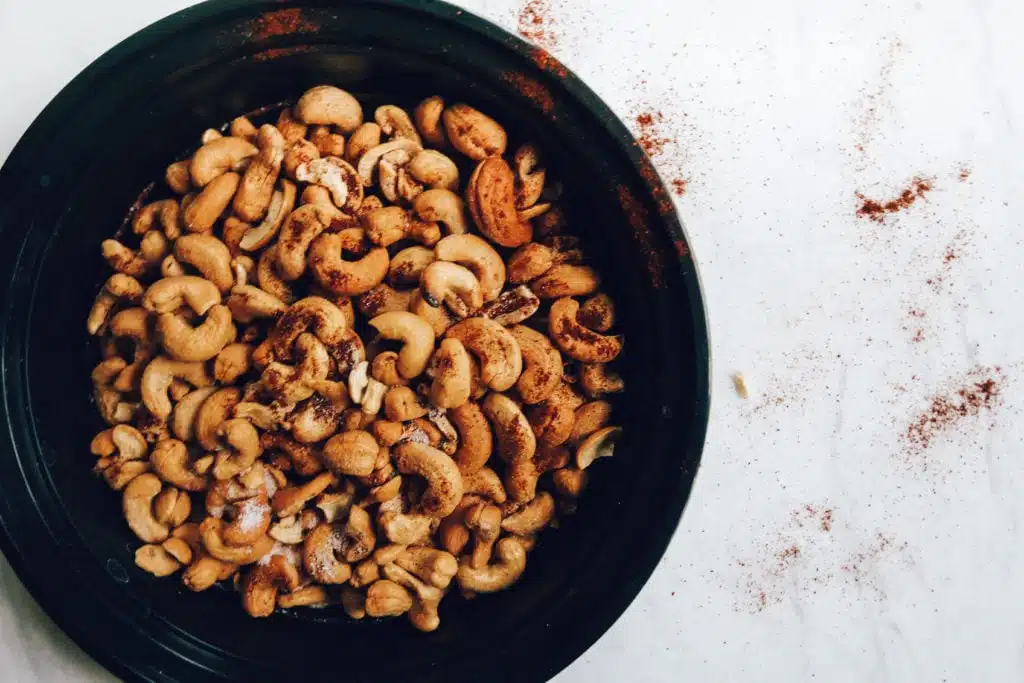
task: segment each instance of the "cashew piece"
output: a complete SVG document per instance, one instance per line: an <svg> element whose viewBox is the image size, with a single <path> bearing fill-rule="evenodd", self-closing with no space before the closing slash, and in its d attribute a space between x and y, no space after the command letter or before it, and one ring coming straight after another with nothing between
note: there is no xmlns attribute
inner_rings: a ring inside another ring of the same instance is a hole
<svg viewBox="0 0 1024 683"><path fill-rule="evenodd" d="M326 466L338 475L345 475L361 477L369 476L374 470L379 448L375 439L370 433L360 430L353 430L332 436L323 447L323 459Z"/></svg>
<svg viewBox="0 0 1024 683"><path fill-rule="evenodd" d="M388 279L393 286L403 286L418 285L424 270L435 260L434 251L423 246L413 246L401 250L392 257L388 269Z"/></svg>
<svg viewBox="0 0 1024 683"><path fill-rule="evenodd" d="M531 288L541 299L580 296L584 296L594 293L600 285L600 280L596 271L592 268L585 266L562 264L553 266L542 275L531 283Z"/></svg>
<svg viewBox="0 0 1024 683"><path fill-rule="evenodd" d="M453 422L459 433L459 446L454 456L460 470L465 477L483 468L490 457L493 449L493 434L491 426L481 408L475 403L466 403L451 410L450 415Z"/></svg>
<svg viewBox="0 0 1024 683"><path fill-rule="evenodd" d="M439 96L431 96L420 102L415 109L413 115L416 125L427 144L433 147L440 148L447 146L447 139L441 119L444 109L444 100Z"/></svg>
<svg viewBox="0 0 1024 683"><path fill-rule="evenodd" d="M333 86L321 85L306 91L300 98L294 108L294 114L298 120L310 125L334 125L344 134L349 134L356 130L363 122L362 108L357 99L346 91Z"/></svg>
<svg viewBox="0 0 1024 683"><path fill-rule="evenodd" d="M425 370L434 346L434 332L429 323L412 313L401 311L383 313L371 319L369 323L383 338L404 342L399 353L397 367L400 374L409 379L416 377Z"/></svg>
<svg viewBox="0 0 1024 683"><path fill-rule="evenodd" d="M623 431L621 427L610 426L599 429L588 436L580 443L576 455L576 463L579 470L584 470L592 464L597 458L606 457L611 457L614 453L616 443Z"/></svg>
<svg viewBox="0 0 1024 683"><path fill-rule="evenodd" d="M499 155L481 161L471 176L466 192L466 199L469 210L474 222L484 235L502 247L517 247L530 241L532 237L532 225L517 214L515 209L514 176L510 167Z"/></svg>
<svg viewBox="0 0 1024 683"><path fill-rule="evenodd" d="M114 273L106 282L96 298L87 319L87 329L90 335L97 335L102 331L113 309L120 303L138 303L143 294L143 289L140 283L133 277L119 273Z"/></svg>
<svg viewBox="0 0 1024 683"><path fill-rule="evenodd" d="M192 187L190 169L191 159L172 163L167 168L165 172L165 181L169 188L176 194L181 195L187 194Z"/></svg>
<svg viewBox="0 0 1024 683"><path fill-rule="evenodd" d="M497 439L499 454L508 464L505 479L506 490L514 501L528 501L534 497L538 478L540 473L536 467L533 459L537 448L537 441L532 427L518 406L510 399L502 394L492 393L485 400L482 407L485 414L493 426Z"/></svg>
<svg viewBox="0 0 1024 683"><path fill-rule="evenodd" d="M144 235L153 229L155 222L159 218L161 228L168 239L174 240L180 236L180 207L178 201L174 199L167 199L150 203L139 210L134 217L132 225L133 231L136 235Z"/></svg>
<svg viewBox="0 0 1024 683"><path fill-rule="evenodd" d="M350 164L357 165L359 160L364 153L370 149L379 145L381 141L381 136L382 130L378 124L371 122L365 122L353 132L349 138L344 157Z"/></svg>
<svg viewBox="0 0 1024 683"><path fill-rule="evenodd" d="M241 343L234 343L228 345L217 354L214 363L214 379L223 384L231 384L250 370L253 345Z"/></svg>
<svg viewBox="0 0 1024 683"><path fill-rule="evenodd" d="M624 391L625 383L621 376L608 370L607 365L602 363L589 364L584 362L580 371L580 384L587 396L596 397L610 393L618 393Z"/></svg>
<svg viewBox="0 0 1024 683"><path fill-rule="evenodd" d="M445 551L432 548L420 547L408 547L396 557L395 563L421 580L440 589L446 589L458 571L458 562L453 555Z"/></svg>
<svg viewBox="0 0 1024 683"><path fill-rule="evenodd" d="M295 178L300 181L321 185L329 190L333 203L337 208L353 212L359 208L363 200L363 183L357 171L347 162L337 157L327 157L303 162L295 168Z"/></svg>
<svg viewBox="0 0 1024 683"><path fill-rule="evenodd" d="M406 153L410 158L423 149L418 141L404 138L398 138L373 147L364 152L360 157L356 168L364 186L371 188L374 184L374 173L384 156L393 152L400 151Z"/></svg>
<svg viewBox="0 0 1024 683"><path fill-rule="evenodd" d="M279 517L286 517L299 513L308 502L322 493L335 481L334 475L328 472L324 472L303 485L286 487L279 490L274 494L272 501L272 508Z"/></svg>
<svg viewBox="0 0 1024 683"><path fill-rule="evenodd" d="M540 308L540 300L525 284L514 289L504 292L496 299L481 310L480 315L491 319L505 326L509 326L521 323L532 316Z"/></svg>
<svg viewBox="0 0 1024 683"><path fill-rule="evenodd" d="M412 474L425 478L427 487L419 502L419 508L424 514L437 518L444 518L453 511L461 498L463 491L462 477L457 466L453 460L441 451L426 445L412 442L406 442L394 447L394 459L399 471L403 474Z"/></svg>
<svg viewBox="0 0 1024 683"><path fill-rule="evenodd" d="M209 484L209 476L204 473L200 473L195 470L187 449L182 441L175 439L165 439L155 445L150 459L156 474L164 481L180 489L196 492L205 490Z"/></svg>
<svg viewBox="0 0 1024 683"><path fill-rule="evenodd" d="M160 231L152 230L144 235L137 250L131 250L120 242L113 239L106 239L101 244L102 256L113 269L128 276L141 277L154 269L167 254L168 248L167 238Z"/></svg>
<svg viewBox="0 0 1024 683"><path fill-rule="evenodd" d="M398 291L386 284L381 283L359 297L358 306L361 313L371 318L384 313L396 311L408 311L414 297L418 294L418 290L412 290Z"/></svg>
<svg viewBox="0 0 1024 683"><path fill-rule="evenodd" d="M557 300L552 306L549 315L549 335L559 349L572 358L587 363L604 363L609 362L618 356L622 349L622 339L618 336L607 336L594 332L577 322L577 314L579 310L579 303L571 298L567 297Z"/></svg>
<svg viewBox="0 0 1024 683"><path fill-rule="evenodd" d="M569 441L573 443L577 443L587 436L607 425L612 413L612 405L606 401L598 400L584 404L575 410L573 429L570 436Z"/></svg>
<svg viewBox="0 0 1024 683"><path fill-rule="evenodd" d="M238 188L241 178L237 173L228 172L214 178L184 210L184 225L190 232L206 233L211 231L219 217L223 214L231 202Z"/></svg>
<svg viewBox="0 0 1024 683"><path fill-rule="evenodd" d="M374 119L384 134L393 139L406 139L411 140L420 145L422 141L408 113L397 105L381 105L375 110Z"/></svg>
<svg viewBox="0 0 1024 683"><path fill-rule="evenodd" d="M388 206L372 210L362 215L362 223L370 241L382 247L387 247L403 239L409 238L431 247L438 242L441 236L439 227L435 224L411 220L407 211L399 206Z"/></svg>
<svg viewBox="0 0 1024 683"><path fill-rule="evenodd" d="M277 604L280 590L290 592L298 587L300 579L297 569L282 555L273 555L267 563L256 567L247 574L242 584L242 603L245 610L251 617L266 617L272 614Z"/></svg>
<svg viewBox="0 0 1024 683"><path fill-rule="evenodd" d="M496 548L498 563L477 569L465 564L460 566L457 577L460 585L463 589L478 593L488 593L503 590L514 584L521 576L525 570L526 562L526 550L521 541L512 537L507 537L498 541Z"/></svg>
<svg viewBox="0 0 1024 683"><path fill-rule="evenodd" d="M492 156L504 154L507 144L507 136L504 129L495 120L466 104L456 103L444 110L443 120L448 141L457 150L474 161L479 161Z"/></svg>
<svg viewBox="0 0 1024 683"><path fill-rule="evenodd" d="M157 476L149 473L144 473L136 477L125 487L122 502L123 512L129 526L139 539L146 543L159 543L166 539L170 532L169 528L155 518L153 510L153 501L164 486Z"/></svg>
<svg viewBox="0 0 1024 683"><path fill-rule="evenodd" d="M203 188L217 178L230 171L239 170L242 162L249 157L256 155L258 151L257 147L244 139L235 137L220 137L206 143L195 152L190 164L190 172L192 181L196 187Z"/></svg>
<svg viewBox="0 0 1024 683"><path fill-rule="evenodd" d="M257 136L258 153L248 166L238 188L233 203L234 213L243 221L254 222L263 218L271 202L275 184L280 173L285 151L286 141L278 129L266 123L259 128Z"/></svg>
<svg viewBox="0 0 1024 683"><path fill-rule="evenodd" d="M276 246L276 260L279 275L286 280L297 280L306 270L307 262L306 253L312 241L330 225L330 217L320 205L307 204L300 207L291 213L281 230L279 239Z"/></svg>
<svg viewBox="0 0 1024 683"><path fill-rule="evenodd" d="M614 326L615 318L614 303L609 295L602 293L598 293L586 300L581 306L577 316L578 322L590 329L599 332L606 332Z"/></svg>
<svg viewBox="0 0 1024 683"><path fill-rule="evenodd" d="M198 388L206 387L213 384L213 380L206 372L204 364L200 362L176 361L160 356L149 363L143 373L141 384L141 394L142 400L148 411L161 420L165 420L171 413L172 407L167 394L173 379L181 379Z"/></svg>
<svg viewBox="0 0 1024 683"><path fill-rule="evenodd" d="M504 503L507 499L507 495L500 478L495 471L487 467L482 467L469 475L463 470L464 496L479 495L489 499L496 503Z"/></svg>
<svg viewBox="0 0 1024 683"><path fill-rule="evenodd" d="M554 499L549 492L541 492L523 508L517 512L506 517L501 523L501 529L509 533L519 536L527 536L537 533L549 524L554 515Z"/></svg>
<svg viewBox="0 0 1024 683"><path fill-rule="evenodd" d="M434 261L424 271L421 278L421 288L424 300L431 306L438 307L443 303L459 318L466 318L483 305L483 297L480 284L476 277L468 268L446 261Z"/></svg>
<svg viewBox="0 0 1024 683"><path fill-rule="evenodd" d="M506 269L500 255L483 239L473 234L453 234L440 240L435 246L434 253L438 260L458 263L469 268L479 281L484 302L496 300L501 293L506 277Z"/></svg>
<svg viewBox="0 0 1024 683"><path fill-rule="evenodd" d="M540 403L549 397L561 379L563 370L561 354L551 344L546 335L519 324L510 329L510 333L517 340L522 354L525 368L515 385L524 403L529 404Z"/></svg>
<svg viewBox="0 0 1024 683"><path fill-rule="evenodd" d="M246 251L256 251L266 246L278 232L285 219L294 210L297 192L296 185L288 180L280 180L280 187L272 193L266 213L259 225L254 228L247 228L239 241L239 248Z"/></svg>
<svg viewBox="0 0 1024 683"><path fill-rule="evenodd" d="M396 422L405 422L420 418L427 414L428 409L421 401L418 395L413 390L406 386L394 386L389 389L385 395L384 402L385 414L388 420Z"/></svg>
<svg viewBox="0 0 1024 683"><path fill-rule="evenodd" d="M514 155L514 160L516 180L516 207L520 210L535 206L540 199L544 189L546 171L542 165L539 151L533 143L526 143L518 148Z"/></svg>
<svg viewBox="0 0 1024 683"><path fill-rule="evenodd" d="M481 366L481 380L494 391L504 391L514 386L522 371L522 355L517 340L503 326L487 318L478 317L467 319L454 325L447 330L446 337L460 340L465 347L479 358Z"/></svg>
<svg viewBox="0 0 1024 683"><path fill-rule="evenodd" d="M219 480L229 479L243 472L253 465L262 453L259 435L256 430L247 420L236 418L223 421L218 427L216 433L230 448L227 452L218 454L213 470L214 477Z"/></svg>
<svg viewBox="0 0 1024 683"><path fill-rule="evenodd" d="M135 562L138 567L157 577L164 577L172 574L181 568L182 564L165 549L161 545L146 544L138 548L135 553Z"/></svg>

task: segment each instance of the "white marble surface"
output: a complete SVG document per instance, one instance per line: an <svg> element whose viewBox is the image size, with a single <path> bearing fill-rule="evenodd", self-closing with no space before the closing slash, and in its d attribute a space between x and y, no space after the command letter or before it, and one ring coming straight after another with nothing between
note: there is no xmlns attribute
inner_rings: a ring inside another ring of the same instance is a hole
<svg viewBox="0 0 1024 683"><path fill-rule="evenodd" d="M652 109L664 115L653 135L670 139L655 162L666 177L689 181L677 201L702 269L714 345L714 404L703 464L691 501L667 555L635 603L604 638L559 677L557 681L1024 681L1024 583L1016 561L1024 552L1024 464L1021 454L1024 367L1020 212L1024 178L1023 5L1015 0L775 0L538 0L544 41L636 129L636 116ZM58 89L105 49L148 23L189 3L178 0L0 3L0 159ZM0 681L102 681L110 678L48 621L3 562L0 577ZM911 426L939 395L961 406L956 390L992 376L1000 395L962 419L915 431ZM857 192L885 201L894 197L917 175L933 187L923 198L879 224L859 215ZM519 0L463 0L463 5L515 31L524 3ZM729 376L743 370L752 390L746 402L735 395ZM907 440L908 431L930 438L926 448Z"/></svg>

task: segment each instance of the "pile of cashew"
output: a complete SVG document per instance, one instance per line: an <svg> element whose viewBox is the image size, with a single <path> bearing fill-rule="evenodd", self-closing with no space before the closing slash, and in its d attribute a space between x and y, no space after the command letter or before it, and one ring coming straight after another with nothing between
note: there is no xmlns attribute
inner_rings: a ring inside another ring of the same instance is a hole
<svg viewBox="0 0 1024 683"><path fill-rule="evenodd" d="M527 142L507 157L508 137L499 122L467 105L430 97L410 113L395 105L378 106L370 120L352 95L327 84L307 91L272 124L256 125L244 117L204 134L198 151L166 169L167 197L139 208L123 233L102 243L102 254L116 272L105 282L86 321L103 357L92 373L96 406L108 426L91 441L96 471L122 496L125 521L141 542L135 563L157 577L180 573L184 585L195 592L232 580L250 616L269 616L275 609L339 604L352 619L404 615L421 631L439 627L438 603L455 586L466 597L507 589L521 577L539 532L575 510L593 460L611 455L622 428L613 424L609 395L625 389L611 365L623 350L612 301L566 225L559 184L551 181L535 146Z"/></svg>

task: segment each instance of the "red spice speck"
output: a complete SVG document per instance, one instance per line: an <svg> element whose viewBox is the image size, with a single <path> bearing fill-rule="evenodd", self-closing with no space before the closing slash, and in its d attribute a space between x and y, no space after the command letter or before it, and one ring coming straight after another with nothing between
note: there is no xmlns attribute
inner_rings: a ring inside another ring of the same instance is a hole
<svg viewBox="0 0 1024 683"><path fill-rule="evenodd" d="M863 202L862 206L856 212L858 216L864 217L878 223L884 223L886 215L896 213L911 206L933 188L929 180L916 176L909 187L904 189L897 198L885 202L869 199L863 194L859 192L856 193L857 198Z"/></svg>
<svg viewBox="0 0 1024 683"><path fill-rule="evenodd" d="M554 116L555 106L550 90L534 78L519 72L512 71L503 73L502 78L514 87L547 115Z"/></svg>
<svg viewBox="0 0 1024 683"><path fill-rule="evenodd" d="M960 169L958 175L958 179L962 182L968 180L971 174L971 169L965 166Z"/></svg>
<svg viewBox="0 0 1024 683"><path fill-rule="evenodd" d="M649 213L640 203L629 188L620 184L616 189L617 196L620 204L626 214L634 235L647 258L648 270L652 284L657 289L661 289L663 268L659 252L654 248L651 230L649 223L650 219Z"/></svg>
<svg viewBox="0 0 1024 683"><path fill-rule="evenodd" d="M310 52L313 50L312 46L304 45L282 48L276 48L265 50L253 55L253 60L261 62L268 61L296 54L301 54Z"/></svg>
<svg viewBox="0 0 1024 683"><path fill-rule="evenodd" d="M674 210L674 206L670 197L657 171L654 167L649 157L643 157L640 161L640 172L652 193L657 203L659 213L662 215L670 215Z"/></svg>
<svg viewBox="0 0 1024 683"><path fill-rule="evenodd" d="M685 195L687 187L689 181L685 179L674 178L670 181L672 185L674 193L678 196L681 197Z"/></svg>
<svg viewBox="0 0 1024 683"><path fill-rule="evenodd" d="M541 47L536 47L530 51L530 56L535 65L547 72L559 78L565 78L568 74L568 69L545 49Z"/></svg>
<svg viewBox="0 0 1024 683"><path fill-rule="evenodd" d="M684 240L676 240L673 242L677 256L681 259L689 258L690 254L690 250L687 244Z"/></svg>
<svg viewBox="0 0 1024 683"><path fill-rule="evenodd" d="M923 342L925 338L924 333L922 328L917 328L911 340L914 343L918 343Z"/></svg>
<svg viewBox="0 0 1024 683"><path fill-rule="evenodd" d="M549 0L527 0L519 11L517 18L517 31L521 37L545 49L555 49L559 41L559 35L555 27L557 23L554 18L551 5Z"/></svg>
<svg viewBox="0 0 1024 683"><path fill-rule="evenodd" d="M255 20L252 32L253 37L258 40L263 40L271 37L289 35L301 32L314 32L319 30L319 25L305 18L300 8L292 8L264 13L261 17Z"/></svg>
<svg viewBox="0 0 1024 683"><path fill-rule="evenodd" d="M665 146L676 141L660 134L659 126L665 118L661 111L642 113L636 116L635 121L638 129L637 142L647 155L655 158L665 152Z"/></svg>
<svg viewBox="0 0 1024 683"><path fill-rule="evenodd" d="M903 434L903 439L907 444L910 455L920 455L931 447L934 440L940 435L955 429L968 418L977 416L983 412L997 407L1001 402L1001 384L1005 378L999 366L992 368L977 368L971 371L961 387L952 392L933 396L927 409L912 421Z"/></svg>

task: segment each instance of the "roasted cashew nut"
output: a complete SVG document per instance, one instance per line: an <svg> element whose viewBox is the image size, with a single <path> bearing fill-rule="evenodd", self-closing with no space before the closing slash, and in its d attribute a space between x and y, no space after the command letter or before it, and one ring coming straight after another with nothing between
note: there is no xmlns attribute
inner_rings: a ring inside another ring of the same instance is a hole
<svg viewBox="0 0 1024 683"><path fill-rule="evenodd" d="M607 425L611 417L612 407L609 402L601 400L589 402L575 409L573 429L569 438L570 443L578 443L587 436Z"/></svg>
<svg viewBox="0 0 1024 683"><path fill-rule="evenodd" d="M441 342L431 359L428 374L432 374L433 378L430 391L430 401L440 409L458 408L469 401L471 390L471 364L470 357L463 344L458 339L448 338Z"/></svg>
<svg viewBox="0 0 1024 683"><path fill-rule="evenodd" d="M269 201L269 205L263 218L258 226L246 229L238 241L239 248L246 251L256 251L265 247L277 234L286 218L294 210L298 190L293 182L283 179L279 183L279 189L274 190Z"/></svg>
<svg viewBox="0 0 1024 683"><path fill-rule="evenodd" d="M259 150L245 171L233 201L233 211L242 221L254 222L262 219L267 212L274 193L274 188L281 170L286 146L286 141L278 129L271 125L265 124L259 128L256 142Z"/></svg>
<svg viewBox="0 0 1024 683"><path fill-rule="evenodd" d="M479 359L481 367L481 380L494 391L504 391L514 386L522 371L522 355L517 341L508 330L498 323L487 318L478 317L467 319L455 324L446 331L446 337L458 340Z"/></svg>
<svg viewBox="0 0 1024 683"><path fill-rule="evenodd" d="M239 284L233 287L225 305L230 312L233 319L241 323L249 323L262 318L275 318L281 315L287 310L288 306L284 301L255 286Z"/></svg>
<svg viewBox="0 0 1024 683"><path fill-rule="evenodd" d="M274 495L272 501L272 508L279 517L285 517L296 514L310 501L325 491L328 486L335 482L335 476L328 472L324 472L304 484L280 489Z"/></svg>
<svg viewBox="0 0 1024 683"><path fill-rule="evenodd" d="M112 339L130 339L134 346L131 363L122 370L112 384L113 388L122 392L132 392L138 390L138 383L145 366L154 355L154 351L150 331L150 319L149 312L142 308L128 308L120 311L111 318L109 324L109 333Z"/></svg>
<svg viewBox="0 0 1024 683"><path fill-rule="evenodd" d="M359 209L364 197L362 179L355 169L347 162L337 157L326 157L303 162L295 168L295 178L299 181L320 185L329 190L334 206L345 211L354 212Z"/></svg>
<svg viewBox="0 0 1024 683"><path fill-rule="evenodd" d="M579 302L567 297L558 300L552 305L549 317L549 335L559 349L572 358L585 363L607 363L616 358L622 350L622 339L618 336L606 336L593 331L576 322L579 309Z"/></svg>
<svg viewBox="0 0 1024 683"><path fill-rule="evenodd" d="M213 283L203 278L194 276L179 276L175 277L166 277L153 284L147 289L142 298L142 306L153 313L172 313L187 305L198 315L204 315L215 305L221 302L220 292Z"/></svg>
<svg viewBox="0 0 1024 683"><path fill-rule="evenodd" d="M482 468L490 458L493 448L493 432L490 424L481 408L475 403L468 402L451 410L450 415L453 422L459 433L459 446L454 456L460 470L465 477Z"/></svg>
<svg viewBox="0 0 1024 683"><path fill-rule="evenodd" d="M256 542L242 546L233 547L226 544L223 535L225 524L222 520L214 517L207 517L200 525L199 530L203 546L206 552L215 559L227 563L238 565L243 565L255 563L270 552L274 545L274 540L266 535L261 536Z"/></svg>
<svg viewBox="0 0 1024 683"><path fill-rule="evenodd" d="M162 490L163 484L157 476L149 473L144 473L136 477L125 487L122 502L124 516L129 526L139 539L146 543L160 543L170 535L170 530L167 526L156 519L153 509L153 501Z"/></svg>
<svg viewBox="0 0 1024 683"><path fill-rule="evenodd" d="M138 303L143 296L143 289L140 283L133 277L119 273L114 273L106 282L96 298L87 319L87 329L90 335L96 335L102 332L113 309L120 303Z"/></svg>
<svg viewBox="0 0 1024 683"><path fill-rule="evenodd" d="M579 470L584 470L588 467L597 459L603 457L612 457L616 443L622 432L622 428L611 426L599 429L588 436L580 443L576 455L576 463Z"/></svg>
<svg viewBox="0 0 1024 683"><path fill-rule="evenodd" d="M235 137L221 137L205 143L193 156L190 165L191 182L197 187L204 188L217 178L231 171L240 170L243 161L257 154L259 150L251 143L243 139Z"/></svg>
<svg viewBox="0 0 1024 683"><path fill-rule="evenodd" d="M207 373L204 364L200 362L177 361L160 356L150 362L143 373L141 383L141 395L143 403L149 412L163 421L170 416L172 408L168 393L172 380L181 379L198 388L206 387L213 384L213 380Z"/></svg>
<svg viewBox="0 0 1024 683"><path fill-rule="evenodd" d="M514 159L516 182L516 208L522 210L536 205L541 198L545 184L546 172L542 165L539 152L536 146L531 143L527 143L518 148L514 155Z"/></svg>
<svg viewBox="0 0 1024 683"><path fill-rule="evenodd" d="M439 151L428 149L424 149L412 156L406 167L407 172L417 181L428 189L443 189L451 191L457 191L459 187L459 174L457 166L451 159Z"/></svg>
<svg viewBox="0 0 1024 683"><path fill-rule="evenodd" d="M356 130L363 122L362 108L358 101L348 92L333 86L324 85L312 88L303 94L294 107L294 113L297 119L308 125L334 125L344 134L349 134Z"/></svg>
<svg viewBox="0 0 1024 683"><path fill-rule="evenodd" d="M235 339L237 333L230 309L226 306L217 304L208 310L205 321L195 328L176 313L162 313L158 315L156 325L161 344L169 356L180 361L205 361L215 357L224 347Z"/></svg>
<svg viewBox="0 0 1024 683"><path fill-rule="evenodd" d="M164 481L180 489L196 492L206 490L209 484L209 474L196 472L185 443L176 439L165 439L155 445L150 459L155 473Z"/></svg>
<svg viewBox="0 0 1024 683"><path fill-rule="evenodd" d="M504 129L495 120L466 104L456 103L443 111L443 120L448 141L457 150L474 161L479 161L504 154L507 144L507 136Z"/></svg>
<svg viewBox="0 0 1024 683"><path fill-rule="evenodd" d="M174 240L180 236L180 205L176 199L166 199L150 203L143 207L136 213L132 224L133 232L137 235L144 235L154 229L157 219L167 239Z"/></svg>
<svg viewBox="0 0 1024 683"><path fill-rule="evenodd" d="M262 453L259 434L253 426L246 420L238 418L233 418L225 421L218 426L216 433L227 447L227 452L218 453L213 470L214 477L219 480L229 479L243 472L253 465Z"/></svg>
<svg viewBox="0 0 1024 683"><path fill-rule="evenodd" d="M500 504L507 500L507 495L499 475L493 470L487 467L482 467L468 475L463 470L464 496L478 495Z"/></svg>
<svg viewBox="0 0 1024 683"><path fill-rule="evenodd" d="M311 243L330 225L331 218L321 205L307 204L301 206L290 214L280 232L280 236L276 246L276 262L278 274L285 280L296 280L305 272L307 264L307 251Z"/></svg>
<svg viewBox="0 0 1024 683"><path fill-rule="evenodd" d="M343 343L347 326L347 322L343 311L331 301L322 297L310 296L295 302L277 322L269 337L272 344L275 356L279 359L287 360L293 357L292 347L303 333L312 332L318 340L328 347L333 347Z"/></svg>
<svg viewBox="0 0 1024 683"><path fill-rule="evenodd" d="M624 391L625 384L621 376L608 370L607 365L602 363L583 363L580 372L580 384L585 394L590 397L596 397L610 393L618 393Z"/></svg>
<svg viewBox="0 0 1024 683"><path fill-rule="evenodd" d="M365 122L354 131L349 138L344 155L346 160L351 164L356 165L363 154L370 149L379 145L381 141L382 130L379 125L373 122Z"/></svg>
<svg viewBox="0 0 1024 683"><path fill-rule="evenodd" d="M501 246L508 247L517 247L532 240L532 226L515 211L514 175L508 164L499 156L493 156L480 162L471 177L466 192L468 208L475 224L484 235Z"/></svg>
<svg viewBox="0 0 1024 683"><path fill-rule="evenodd" d="M410 622L417 629L426 632L436 631L440 623L438 608L440 601L444 595L444 590L428 584L401 567L396 563L384 565L383 571L387 579L407 588L415 594L416 599L408 613Z"/></svg>
<svg viewBox="0 0 1024 683"><path fill-rule="evenodd" d="M594 331L601 332L606 332L614 326L615 320L615 312L614 303L609 295L602 293L598 293L586 300L581 306L577 316L578 322Z"/></svg>
<svg viewBox="0 0 1024 683"><path fill-rule="evenodd" d="M433 246L441 239L441 232L437 224L413 220L405 209L399 206L388 206L369 211L362 215L361 219L369 240L378 246L387 247L406 238L415 240L427 246Z"/></svg>
<svg viewBox="0 0 1024 683"><path fill-rule="evenodd" d="M208 234L191 234L182 236L175 241L174 254L178 262L188 264L199 270L203 277L213 283L222 292L229 291L236 281L231 266L232 257L229 249L220 239Z"/></svg>
<svg viewBox="0 0 1024 683"><path fill-rule="evenodd" d="M498 541L495 551L498 558L498 562L482 568L474 568L466 564L460 566L457 577L460 585L463 589L478 593L488 593L503 590L514 584L521 576L525 570L526 562L526 549L520 540L512 537L507 537Z"/></svg>
<svg viewBox="0 0 1024 683"><path fill-rule="evenodd" d="M164 234L156 230L152 230L144 235L137 250L130 249L117 240L111 239L104 240L101 244L102 256L112 268L120 273L133 277L141 277L154 270L168 253L168 241Z"/></svg>
<svg viewBox="0 0 1024 683"><path fill-rule="evenodd" d="M371 148L364 152L358 160L357 171L365 187L373 187L375 180L375 172L378 168L383 157L393 152L402 152L410 158L422 150L421 146L418 141L402 138L398 138Z"/></svg>
<svg viewBox="0 0 1024 683"><path fill-rule="evenodd" d="M358 306L360 312L371 318L384 313L396 311L408 311L412 301L418 290L397 291L385 283L381 283L359 297Z"/></svg>
<svg viewBox="0 0 1024 683"><path fill-rule="evenodd" d="M413 606L413 599L410 593L401 585L388 579L380 579L368 587L365 599L365 613L369 616L374 618L396 616L407 613Z"/></svg>
<svg viewBox="0 0 1024 683"><path fill-rule="evenodd" d="M402 376L410 379L419 375L425 370L433 351L434 341L434 332L429 323L412 313L401 311L396 311L378 315L369 321L369 325L378 331L382 338L404 342L402 348L399 352L397 367Z"/></svg>
<svg viewBox="0 0 1024 683"><path fill-rule="evenodd" d="M466 527L473 533L474 541L474 546L468 563L471 568L480 569L487 566L491 558L493 548L502 529L501 509L496 506L482 503L478 503L467 509L465 517Z"/></svg>
<svg viewBox="0 0 1024 683"><path fill-rule="evenodd" d="M201 447L209 451L219 450L221 446L217 431L224 422L229 419L235 406L241 399L241 390L237 387L224 387L216 391L203 401L197 412L193 425L195 437Z"/></svg>
<svg viewBox="0 0 1024 683"><path fill-rule="evenodd" d="M436 223L444 225L449 236L466 234L469 230L470 221L465 203L456 193L444 188L426 190L415 197L412 204L412 209L419 220L428 223Z"/></svg>
<svg viewBox="0 0 1024 683"><path fill-rule="evenodd" d="M445 107L443 98L439 96L431 96L420 102L415 109L413 115L417 128L428 145L437 148L441 148L447 146L447 139L441 119Z"/></svg>
<svg viewBox="0 0 1024 683"><path fill-rule="evenodd" d="M423 246L413 246L401 250L392 257L388 269L388 279L393 286L414 286L419 284L423 271L435 260L434 251Z"/></svg>
<svg viewBox="0 0 1024 683"><path fill-rule="evenodd" d="M531 501L518 511L506 517L501 523L501 529L511 534L519 536L529 536L539 532L550 523L554 515L554 499L549 492L541 492Z"/></svg>
<svg viewBox="0 0 1024 683"><path fill-rule="evenodd" d="M242 583L242 604L247 613L253 617L266 617L272 614L277 604L280 591L292 592L299 586L300 578L297 570L286 558L280 555L270 556L268 563L259 565L248 573Z"/></svg>
<svg viewBox="0 0 1024 683"><path fill-rule="evenodd" d="M502 394L493 393L488 395L481 407L490 421L495 431L499 454L508 464L505 479L506 490L514 501L530 501L535 496L537 480L540 474L533 460L537 449L537 442L533 429L526 417L514 402Z"/></svg>
<svg viewBox="0 0 1024 683"><path fill-rule="evenodd" d="M309 249L309 264L314 276L320 284L334 294L348 296L357 296L365 293L382 283L388 272L389 258L387 249L379 247L370 249L356 261L347 261L342 258L343 252L354 246L361 249L363 238L363 230L351 229L353 233L347 236L340 233L323 233L315 239Z"/></svg>
<svg viewBox="0 0 1024 683"><path fill-rule="evenodd" d="M560 264L552 267L539 277L531 282L531 288L537 296L544 299L590 295L596 291L600 285L600 278L594 269L586 266L567 264Z"/></svg>
<svg viewBox="0 0 1024 683"><path fill-rule="evenodd" d="M428 445L411 442L406 442L395 446L393 454L396 465L400 473L420 476L426 480L427 488L419 502L419 512L437 518L443 518L450 514L455 508L462 496L463 490L462 478L457 465L450 457L441 451Z"/></svg>
<svg viewBox="0 0 1024 683"><path fill-rule="evenodd" d="M237 191L241 178L237 173L229 172L218 176L209 183L184 209L184 225L190 232L203 233L211 232L218 219L225 213Z"/></svg>
<svg viewBox="0 0 1024 683"><path fill-rule="evenodd" d="M361 430L345 431L332 437L324 444L323 459L326 466L341 477L345 475L360 477L369 476L374 470L379 448L375 439L370 433Z"/></svg>
<svg viewBox="0 0 1024 683"><path fill-rule="evenodd" d="M458 263L469 268L479 281L484 302L494 301L500 295L505 281L506 269L500 255L483 239L473 234L452 234L438 242L434 250L435 255L438 260Z"/></svg>
<svg viewBox="0 0 1024 683"><path fill-rule="evenodd" d="M525 284L513 289L502 293L492 302L481 309L480 315L491 319L504 326L510 326L518 324L530 318L540 308L540 300Z"/></svg>
<svg viewBox="0 0 1024 683"><path fill-rule="evenodd" d="M475 275L468 268L446 261L434 261L424 271L421 278L421 290L425 301L432 306L439 307L444 303L458 318L467 318L483 305L483 297L480 284Z"/></svg>
<svg viewBox="0 0 1024 683"><path fill-rule="evenodd" d="M516 387L524 403L531 405L539 403L548 398L561 380L563 368L561 355L552 345L545 335L531 328L520 325L516 325L509 330L519 345L522 355L525 368L516 383Z"/></svg>

